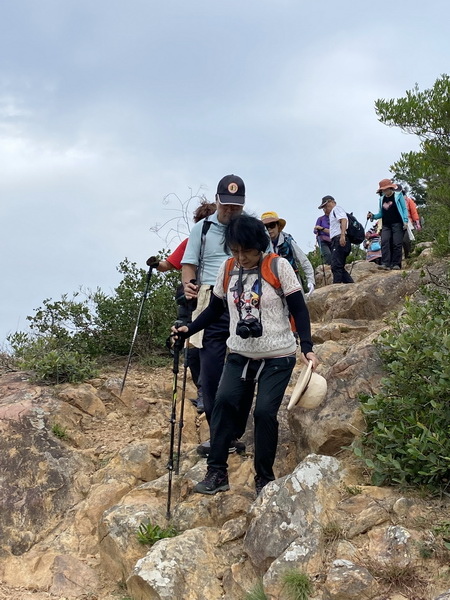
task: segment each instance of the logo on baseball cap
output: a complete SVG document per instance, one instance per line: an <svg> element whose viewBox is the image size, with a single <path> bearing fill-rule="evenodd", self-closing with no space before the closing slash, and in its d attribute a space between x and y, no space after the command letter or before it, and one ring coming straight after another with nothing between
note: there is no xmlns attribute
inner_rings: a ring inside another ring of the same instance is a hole
<svg viewBox="0 0 450 600"><path fill-rule="evenodd" d="M216 196L220 204L245 205L245 185L242 179L238 176L232 174L224 177L219 181L217 189L217 194Z"/></svg>

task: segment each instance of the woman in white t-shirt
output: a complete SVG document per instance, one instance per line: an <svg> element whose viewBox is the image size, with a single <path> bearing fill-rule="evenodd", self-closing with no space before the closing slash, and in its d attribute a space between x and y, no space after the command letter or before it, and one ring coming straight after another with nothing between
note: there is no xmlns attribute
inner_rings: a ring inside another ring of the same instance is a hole
<svg viewBox="0 0 450 600"><path fill-rule="evenodd" d="M236 423L245 423L250 412L256 387L256 402L254 411L255 483L257 495L269 481L275 480L273 469L278 439L278 427L277 414L296 361L296 342L290 325L289 313L293 316L300 341L303 362L311 360L315 369L318 361L312 349L309 315L296 274L287 260L266 253L268 239L264 225L259 219L246 215L240 215L229 223L225 231L225 242L232 254L231 264L225 261L220 268L209 305L193 323L172 331L185 338L199 331L219 318L227 304L230 316L230 335L227 341L229 351L214 404L211 420L211 448L207 461L208 467L205 479L196 485L194 492L209 494L228 490L227 460L229 444L235 435ZM271 261L276 261L276 279L281 285L281 292L265 279Z"/></svg>

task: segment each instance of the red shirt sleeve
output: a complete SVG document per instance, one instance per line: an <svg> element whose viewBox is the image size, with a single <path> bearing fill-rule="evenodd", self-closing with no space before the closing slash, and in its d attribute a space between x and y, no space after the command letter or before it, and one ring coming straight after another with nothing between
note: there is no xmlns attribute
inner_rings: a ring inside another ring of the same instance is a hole
<svg viewBox="0 0 450 600"><path fill-rule="evenodd" d="M167 261L171 263L177 270L181 270L182 267L181 262L183 258L186 247L188 241L188 237L182 241L176 249L167 257Z"/></svg>

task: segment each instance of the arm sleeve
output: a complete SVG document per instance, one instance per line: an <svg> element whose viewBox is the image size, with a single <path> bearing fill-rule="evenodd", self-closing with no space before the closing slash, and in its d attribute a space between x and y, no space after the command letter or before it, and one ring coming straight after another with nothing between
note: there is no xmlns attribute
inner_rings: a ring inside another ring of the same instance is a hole
<svg viewBox="0 0 450 600"><path fill-rule="evenodd" d="M190 336L204 329L211 324L219 319L226 309L223 300L213 293L212 292L209 304L206 309L202 311L198 317L188 326L188 335Z"/></svg>
<svg viewBox="0 0 450 600"><path fill-rule="evenodd" d="M313 351L313 345L311 335L310 317L303 295L300 290L286 296L286 300L290 313L293 317L300 340L300 345L302 353L306 355L309 352Z"/></svg>
<svg viewBox="0 0 450 600"><path fill-rule="evenodd" d="M174 251L167 257L167 261L172 265L173 265L175 269L180 270L182 266L181 261L183 257L188 240L188 238L184 239Z"/></svg>
<svg viewBox="0 0 450 600"><path fill-rule="evenodd" d="M373 213L373 220L377 220L381 218L382 216L382 211L381 204L382 200L381 198L383 197L380 197L378 212L377 213Z"/></svg>
<svg viewBox="0 0 450 600"><path fill-rule="evenodd" d="M398 205L396 206L400 207L399 211L402 217L402 219L404 223L408 223L408 210L406 205L406 201L402 194L401 195L398 199Z"/></svg>
<svg viewBox="0 0 450 600"><path fill-rule="evenodd" d="M203 220L195 224L191 231L184 254L181 261L182 265L186 264L190 264L198 266L200 252L201 242L201 235L203 224Z"/></svg>
<svg viewBox="0 0 450 600"><path fill-rule="evenodd" d="M408 208L410 212L412 220L415 221L419 221L420 219L415 201L411 198L409 198L408 203Z"/></svg>

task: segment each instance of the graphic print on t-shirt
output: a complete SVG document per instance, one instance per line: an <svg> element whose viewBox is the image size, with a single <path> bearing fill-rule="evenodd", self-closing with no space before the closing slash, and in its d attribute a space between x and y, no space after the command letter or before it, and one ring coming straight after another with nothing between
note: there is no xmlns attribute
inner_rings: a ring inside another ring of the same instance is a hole
<svg viewBox="0 0 450 600"><path fill-rule="evenodd" d="M244 288L246 282L247 281L243 281L243 290L239 296L238 289L238 281L230 290L233 294L234 303L239 313L239 318L245 320L253 317L259 319L260 296L260 292L258 283L258 279L256 279L250 290Z"/></svg>

